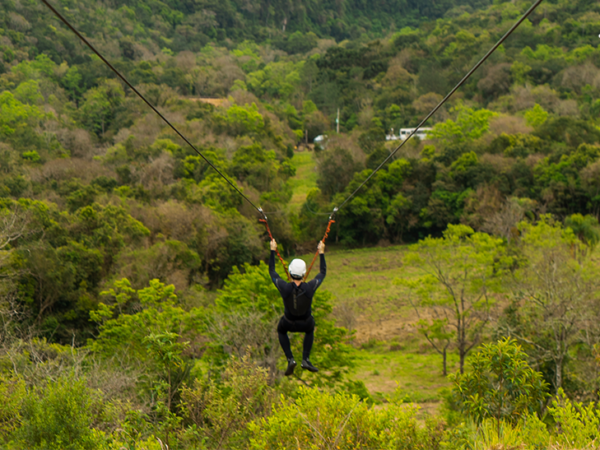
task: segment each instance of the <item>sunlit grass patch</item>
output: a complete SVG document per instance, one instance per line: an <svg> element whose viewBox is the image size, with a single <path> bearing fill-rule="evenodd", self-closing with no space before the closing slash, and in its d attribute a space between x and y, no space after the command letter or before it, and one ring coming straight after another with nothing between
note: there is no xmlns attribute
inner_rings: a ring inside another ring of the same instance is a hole
<svg viewBox="0 0 600 450"><path fill-rule="evenodd" d="M305 201L309 191L318 185L316 184L317 178L315 163L312 152L298 152L294 154L292 162L296 168L296 175L288 181L292 189L293 193L289 206L291 211L298 211Z"/></svg>
<svg viewBox="0 0 600 450"><path fill-rule="evenodd" d="M444 389L450 388L450 383L447 378L442 375L442 357L436 353L414 353L407 351L390 351L388 347L381 343L375 347L357 350L358 357L358 367L352 378L364 382L370 393L380 400L401 400L405 402L425 403L441 401L441 394ZM458 370L458 355L448 354L448 361L449 373Z"/></svg>

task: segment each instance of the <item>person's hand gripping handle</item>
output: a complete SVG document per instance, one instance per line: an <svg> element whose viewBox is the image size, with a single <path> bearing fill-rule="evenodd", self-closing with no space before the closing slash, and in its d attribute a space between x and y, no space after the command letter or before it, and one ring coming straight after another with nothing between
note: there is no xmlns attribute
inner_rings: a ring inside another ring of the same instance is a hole
<svg viewBox="0 0 600 450"><path fill-rule="evenodd" d="M324 254L325 249L325 245L323 241L320 241L317 248L318 248L319 255L320 254Z"/></svg>

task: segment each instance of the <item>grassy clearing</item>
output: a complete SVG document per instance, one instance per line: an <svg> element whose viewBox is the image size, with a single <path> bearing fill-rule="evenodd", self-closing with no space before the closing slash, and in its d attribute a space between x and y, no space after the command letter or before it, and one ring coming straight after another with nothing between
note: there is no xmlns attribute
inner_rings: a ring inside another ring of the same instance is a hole
<svg viewBox="0 0 600 450"><path fill-rule="evenodd" d="M347 250L326 249L328 273L322 289L327 290L333 294L337 305L353 310L357 322L362 325L357 327L359 333L358 340L360 344L372 339L391 340L399 333L379 337L375 336L374 331L380 331L383 325L391 320L396 321L400 327L406 328L407 320L411 320L415 313L411 306L406 288L395 284L394 279L421 275L415 268L408 268L403 265L403 258L408 250L408 246L393 246L363 249ZM313 254L300 257L310 264ZM318 269L318 263L311 275L313 277Z"/></svg>
<svg viewBox="0 0 600 450"><path fill-rule="evenodd" d="M334 294L336 306L334 316L339 324L355 329L358 363L352 379L363 381L373 396L382 401L394 398L417 403L424 411L435 412L439 409L442 390L450 388L450 383L442 374L442 359L416 331L414 327L417 317L410 303L406 289L393 283L396 278L413 277L421 275L417 270L403 266L403 258L408 250L408 246L390 246L392 247L349 250L339 250L328 248L327 255L328 274L322 288ZM448 354L448 372L458 371L458 357L453 354ZM309 263L313 255L307 255L302 258Z"/></svg>
<svg viewBox="0 0 600 450"><path fill-rule="evenodd" d="M314 158L312 152L304 151L306 152L295 152L292 162L296 168L296 175L288 181L293 191L293 195L289 205L290 209L297 212L305 201L309 191L318 185L316 183L317 177Z"/></svg>
<svg viewBox="0 0 600 450"><path fill-rule="evenodd" d="M393 350L394 345L379 345L375 348L365 348L357 350L359 358L359 366L353 378L364 382L371 393L377 398L398 398L408 402L423 403L434 403L439 402L442 391L450 386L446 378L442 374L442 360L440 355L433 353L416 353L409 350ZM448 368L451 373L458 369L458 356L451 355L448 362Z"/></svg>

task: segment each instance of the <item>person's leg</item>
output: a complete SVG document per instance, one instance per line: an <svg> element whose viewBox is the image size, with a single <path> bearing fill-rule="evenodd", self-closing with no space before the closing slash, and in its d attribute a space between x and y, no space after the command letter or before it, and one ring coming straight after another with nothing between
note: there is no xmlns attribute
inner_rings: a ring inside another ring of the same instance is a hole
<svg viewBox="0 0 600 450"><path fill-rule="evenodd" d="M309 327L305 333L305 335L303 343L303 360L307 360L309 359L314 340L314 325L311 327ZM314 324L314 320L313 323Z"/></svg>
<svg viewBox="0 0 600 450"><path fill-rule="evenodd" d="M293 355L291 349L291 344L288 335L289 327L287 322L283 316L279 322L277 329L280 344L285 355L288 360L293 359Z"/></svg>
<svg viewBox="0 0 600 450"><path fill-rule="evenodd" d="M316 372L319 370L312 365L309 358L312 347L314 340L314 334L315 322L313 317L311 316L306 322L303 328L305 335L303 345L303 359L301 364L302 368L306 369L312 372Z"/></svg>
<svg viewBox="0 0 600 450"><path fill-rule="evenodd" d="M309 360L310 356L310 354L314 340L314 330L306 333L304 338L303 347L303 360Z"/></svg>
<svg viewBox="0 0 600 450"><path fill-rule="evenodd" d="M288 364L285 372L285 376L289 376L292 375L297 364L294 359L292 354L290 341L287 333L290 329L291 324L282 316L279 323L277 328L279 340L281 346L285 354L288 361Z"/></svg>

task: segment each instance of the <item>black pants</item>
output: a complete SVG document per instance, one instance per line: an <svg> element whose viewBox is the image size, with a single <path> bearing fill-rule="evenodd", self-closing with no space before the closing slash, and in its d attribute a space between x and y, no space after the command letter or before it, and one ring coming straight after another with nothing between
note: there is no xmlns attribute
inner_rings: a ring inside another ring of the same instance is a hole
<svg viewBox="0 0 600 450"><path fill-rule="evenodd" d="M287 359L292 359L293 357L289 338L287 334L288 332L305 333L303 345L303 359L309 359L314 339L314 334L315 322L312 316L305 320L296 321L292 321L283 316L282 317L279 322L277 329L280 344L284 352Z"/></svg>

